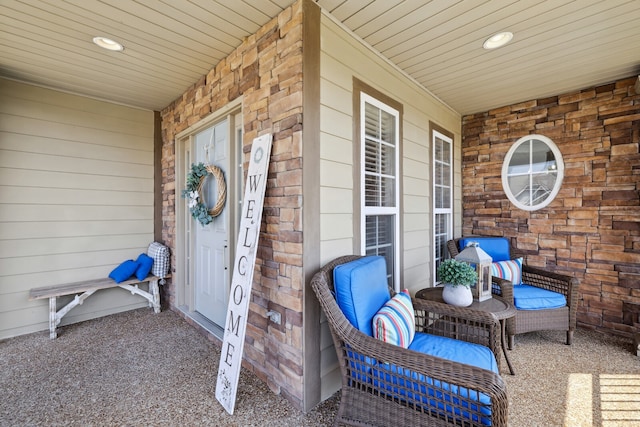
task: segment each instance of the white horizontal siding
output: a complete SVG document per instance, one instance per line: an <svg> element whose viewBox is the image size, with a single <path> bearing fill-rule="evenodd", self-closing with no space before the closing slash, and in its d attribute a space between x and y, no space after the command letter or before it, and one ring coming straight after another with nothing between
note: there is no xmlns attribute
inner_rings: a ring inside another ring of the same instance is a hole
<svg viewBox="0 0 640 427"><path fill-rule="evenodd" d="M322 159L320 160L321 186L329 188L335 188L336 191L345 190L351 191L353 187L353 166L349 163L344 163L337 161L333 161ZM346 201L341 201L342 205L346 203ZM344 151L341 158L345 157Z"/></svg>
<svg viewBox="0 0 640 427"><path fill-rule="evenodd" d="M132 220L152 220L152 217L147 206L130 206L125 209L119 206L111 206L51 205L47 207L46 217L51 221L94 221L98 220L107 222L109 221ZM43 216L43 212L40 206L36 205L22 205L14 204L12 205L3 205L0 209L0 222L13 221L17 218L21 221L42 221Z"/></svg>
<svg viewBox="0 0 640 427"><path fill-rule="evenodd" d="M141 220L83 221L83 229L79 229L73 222L67 221L49 221L45 223L32 221L18 223L0 222L0 235L3 239L12 240L22 239L45 238L99 237L102 238L114 235L145 234L153 233L153 225L148 220Z"/></svg>
<svg viewBox="0 0 640 427"><path fill-rule="evenodd" d="M331 134L329 130L322 133L322 143L320 149L320 153L321 159L345 164L351 166L353 161L352 156L348 156L346 155L348 151L353 149L351 137L342 137Z"/></svg>
<svg viewBox="0 0 640 427"><path fill-rule="evenodd" d="M28 293L31 288L107 276L120 262L137 257L153 239L153 179L154 113L41 88L0 78L0 339L48 328L48 300L28 301ZM146 305L142 299L119 289L98 292L64 317L63 325ZM71 298L60 298L59 307Z"/></svg>
<svg viewBox="0 0 640 427"><path fill-rule="evenodd" d="M326 134L346 140L351 140L352 136L351 127L352 123L350 114L347 114L337 109L321 106L321 128ZM346 153L343 150L343 155Z"/></svg>
<svg viewBox="0 0 640 427"><path fill-rule="evenodd" d="M382 59L323 14L321 36L321 56L320 121L321 125L320 170L320 251L323 264L338 256L355 253L354 221L360 220L354 217L353 204L359 184L353 174L354 157L353 134L356 120L353 116L353 76L391 97L403 106L402 174L403 186L403 244L402 252L404 281L401 286L415 292L431 283L431 243L432 214L430 152L431 148L429 126L431 121L454 134L458 151L460 142L461 118ZM327 334L323 333L321 363L322 393L325 398L339 387L340 379L333 346L326 341ZM460 181L460 167L455 167L456 181Z"/></svg>
<svg viewBox="0 0 640 427"><path fill-rule="evenodd" d="M11 165L20 164L15 162L2 162L7 165L5 168L0 169L0 182L5 185L16 184L20 184L24 187L35 187L44 182L48 182L50 186L55 186L60 189L82 189L86 187L82 174L60 171L51 171L20 169L11 168ZM96 191L139 192L146 192L149 184L149 178L143 177L110 176L91 174L92 186ZM9 153L8 157L12 157Z"/></svg>
<svg viewBox="0 0 640 427"><path fill-rule="evenodd" d="M4 113L0 117L0 130L33 137L43 137L50 140L64 141L68 143L81 142L86 144L102 146L106 149L114 146L128 150L143 146L147 138L143 136L117 132L117 127L113 131L100 128L93 128L85 126L78 126L71 123L60 123ZM3 97L2 105L10 102L10 97ZM91 157L95 158L100 153L99 147L93 147L98 149ZM129 143L120 140L123 136ZM40 146L41 149L46 151L46 146ZM69 114L74 114L76 110L71 110ZM2 87L11 83L3 83Z"/></svg>
<svg viewBox="0 0 640 427"><path fill-rule="evenodd" d="M320 253L321 259L326 260L330 260L337 257L341 254L347 254L352 252L353 248L353 238L349 236L341 238L323 240L320 249Z"/></svg>

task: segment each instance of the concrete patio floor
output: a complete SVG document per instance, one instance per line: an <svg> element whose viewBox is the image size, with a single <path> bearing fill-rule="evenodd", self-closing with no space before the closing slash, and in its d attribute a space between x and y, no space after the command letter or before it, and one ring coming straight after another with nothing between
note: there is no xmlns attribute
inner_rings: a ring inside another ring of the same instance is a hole
<svg viewBox="0 0 640 427"><path fill-rule="evenodd" d="M141 309L59 328L59 338L50 341L48 331L17 337L0 342L0 426L109 426L113 425L180 426L331 426L338 405L339 393L306 414L296 410L283 397L273 394L266 385L244 368L241 374L234 415L228 415L215 398L215 380L219 358L218 347L172 311L166 311L156 315L147 309ZM503 362L502 375L507 383L510 399L509 426L640 426L640 359L631 352L631 340L581 329L576 332L573 346L565 346L563 332L528 333L517 337L515 349L509 353L517 375L511 376Z"/></svg>

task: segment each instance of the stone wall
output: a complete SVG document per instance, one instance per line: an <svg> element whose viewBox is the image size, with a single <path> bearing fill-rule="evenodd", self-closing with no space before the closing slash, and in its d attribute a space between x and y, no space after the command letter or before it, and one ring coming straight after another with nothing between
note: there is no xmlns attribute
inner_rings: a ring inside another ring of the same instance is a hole
<svg viewBox="0 0 640 427"><path fill-rule="evenodd" d="M244 128L243 151L248 156L252 140L257 136L267 133L273 133L273 143L255 272L247 326L243 367L250 369L276 393L281 393L295 405L302 407L303 390L302 319L302 290L304 284L302 266L302 37L303 16L302 2L297 1L247 39L228 57L213 68L178 99L161 112L163 145L162 156L162 202L163 240L171 249L175 248L176 236L175 207L175 135L241 96ZM282 316L282 325L267 323L266 310L278 310ZM169 283L164 291L170 306L175 307L175 287Z"/></svg>
<svg viewBox="0 0 640 427"><path fill-rule="evenodd" d="M622 305L636 308L640 301L640 95L634 93L635 77L605 85L562 95L533 100L463 117L463 234L506 235L516 246L527 254L526 263L573 275L580 280L579 326L630 336L640 320L628 315ZM520 210L510 203L501 186L501 167L507 151L518 138L533 133L547 136L554 141L563 155L565 166L565 177L559 194L548 207L532 212Z"/></svg>

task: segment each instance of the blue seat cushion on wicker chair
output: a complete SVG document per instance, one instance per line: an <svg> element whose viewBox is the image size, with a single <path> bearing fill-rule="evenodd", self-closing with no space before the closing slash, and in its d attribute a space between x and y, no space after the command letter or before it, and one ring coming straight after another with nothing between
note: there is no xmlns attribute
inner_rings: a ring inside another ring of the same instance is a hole
<svg viewBox="0 0 640 427"><path fill-rule="evenodd" d="M446 337L438 336L420 332L416 332L413 340L408 349L445 359L478 367L498 373L498 366L494 355L488 347L481 345L453 339Z"/></svg>
<svg viewBox="0 0 640 427"><path fill-rule="evenodd" d="M564 295L553 291L525 284L517 285L513 286L514 302L515 307L520 310L534 310L551 309L563 307L567 305L566 298Z"/></svg>
<svg viewBox="0 0 640 427"><path fill-rule="evenodd" d="M407 401L416 406L425 406L425 411L434 410L445 416L452 416L457 419L470 420L477 424L479 420L484 425L491 425L491 400L489 396L476 390L469 389L430 378L410 370L387 364L380 364L378 369L374 370L374 387L382 388L387 390L390 398L396 398ZM461 399L478 403L468 403L464 405L474 412L460 411L457 407L454 413L452 407L428 398L435 397L441 400L449 401L460 406ZM479 418L477 412L482 414Z"/></svg>
<svg viewBox="0 0 640 427"><path fill-rule="evenodd" d="M399 397L417 405L424 405L440 412L444 415L452 415L456 418L478 421L485 425L491 425L491 399L485 394L452 384L442 382L393 365L385 364L380 364L372 371L374 387L381 387L386 389L392 397ZM425 353L442 358L483 368L498 373L498 367L494 355L487 347L480 345L443 337L417 332L409 349ZM460 399L478 402L469 404L471 412L462 411L451 414L451 407L446 407L429 399L423 395L443 397L447 400L460 404ZM421 402L415 400L421 398L411 391L418 391L422 395ZM430 388L414 382L416 380L434 387ZM485 416L478 417L477 412Z"/></svg>
<svg viewBox="0 0 640 427"><path fill-rule="evenodd" d="M373 317L390 298L389 289L387 279L385 258L379 256L368 256L335 267L333 271L336 300L338 305L346 317L355 328L368 335L373 337Z"/></svg>
<svg viewBox="0 0 640 427"><path fill-rule="evenodd" d="M364 383L371 384L371 378L372 366L378 365L376 359L351 351L349 346L347 351L349 363L348 365L350 374L350 382L353 381L357 383ZM349 385L354 386L354 383Z"/></svg>
<svg viewBox="0 0 640 427"><path fill-rule="evenodd" d="M479 247L489 255L494 262L501 261L510 260L510 250L509 241L503 237L465 237L459 239L459 251L463 251L470 242L477 242Z"/></svg>
<svg viewBox="0 0 640 427"><path fill-rule="evenodd" d="M441 414L459 419L471 420L477 424L479 420L484 425L491 425L491 400L489 396L476 390L469 389L430 378L410 370L387 364L380 364L378 369L374 370L374 387L385 389L389 392L390 397L405 400L416 406L424 405L425 411L436 410ZM473 413L457 409L453 412L452 407L428 398L435 397L441 400L449 401L460 406L460 399L469 400L476 403L465 404ZM483 416L477 417L479 411ZM413 392L419 392L418 396Z"/></svg>

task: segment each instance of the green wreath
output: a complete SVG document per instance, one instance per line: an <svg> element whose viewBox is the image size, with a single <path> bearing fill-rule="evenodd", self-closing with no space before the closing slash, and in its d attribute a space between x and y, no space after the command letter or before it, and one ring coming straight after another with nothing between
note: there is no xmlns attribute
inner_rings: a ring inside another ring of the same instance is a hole
<svg viewBox="0 0 640 427"><path fill-rule="evenodd" d="M199 221L202 225L206 225L212 222L214 217L218 216L223 210L226 200L226 185L223 173L219 167L201 163L195 164L194 162L186 179L186 189L182 191L182 198L189 198L189 209L193 218ZM204 197L203 186L206 179L209 175L213 175L216 179L217 183L218 195L217 201L213 208L207 209L206 201Z"/></svg>

